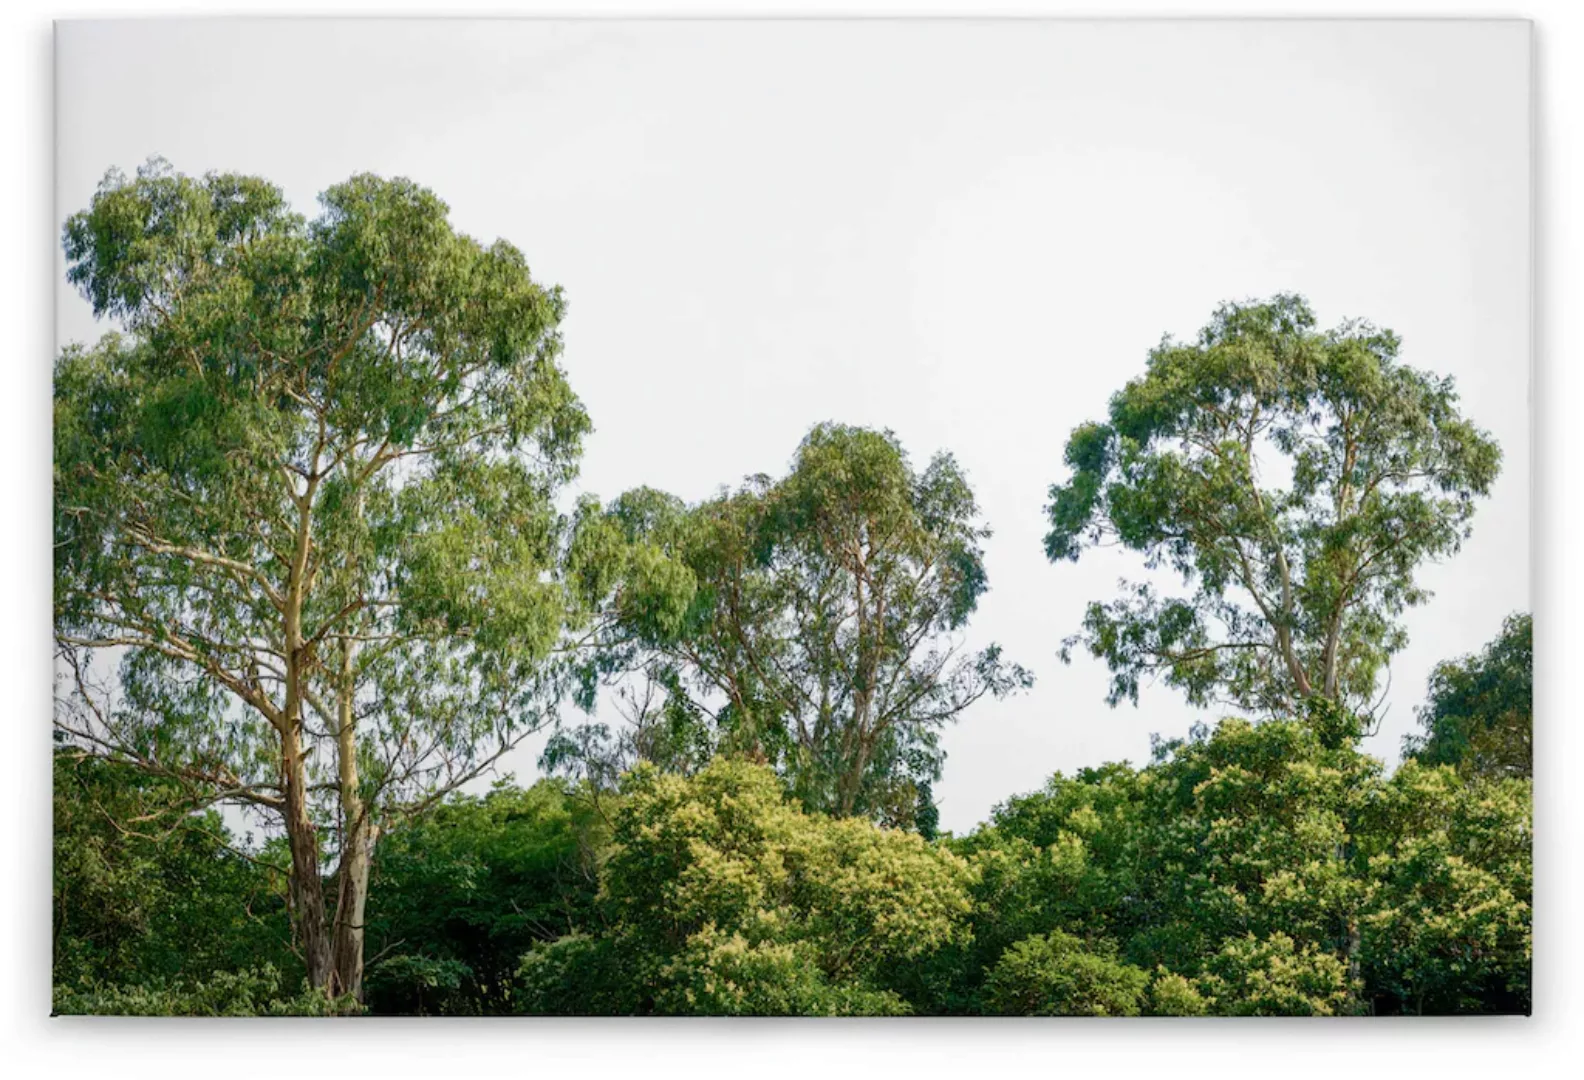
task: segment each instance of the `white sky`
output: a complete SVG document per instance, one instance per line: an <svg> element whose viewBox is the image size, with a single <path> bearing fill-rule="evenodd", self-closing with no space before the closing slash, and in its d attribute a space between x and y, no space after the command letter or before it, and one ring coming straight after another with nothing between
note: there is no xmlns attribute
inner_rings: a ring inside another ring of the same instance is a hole
<svg viewBox="0 0 1584 1080"><path fill-rule="evenodd" d="M696 500L752 472L782 473L805 430L824 419L893 428L919 464L946 448L964 465L995 535L986 548L990 587L970 633L1037 672L1031 694L975 706L947 735L941 824L962 833L1009 795L1036 787L1055 770L1148 756L1149 734L1182 735L1198 715L1166 687L1145 688L1140 707L1107 708L1103 665L1082 655L1063 668L1054 653L1090 600L1108 598L1141 561L1125 552L1091 552L1075 565L1045 561L1043 506L1071 428L1097 417L1163 334L1193 335L1220 301L1301 291L1325 325L1360 315L1399 332L1406 363L1456 376L1467 413L1501 442L1506 464L1462 554L1423 573L1436 598L1407 617L1411 643L1393 665L1389 717L1368 748L1394 763L1434 662L1479 648L1509 612L1530 608L1530 461L1529 26L1520 22L782 22L750 23L362 22L272 21L61 23L57 40L57 221L86 204L103 172L161 154L182 171L235 170L267 176L305 213L321 190L359 171L413 177L446 199L461 230L518 244L538 279L567 289L566 370L594 419L580 485L607 498L644 483ZM92 339L102 330L61 277L56 297L60 340ZM509 763L523 780L533 776L540 739Z"/></svg>

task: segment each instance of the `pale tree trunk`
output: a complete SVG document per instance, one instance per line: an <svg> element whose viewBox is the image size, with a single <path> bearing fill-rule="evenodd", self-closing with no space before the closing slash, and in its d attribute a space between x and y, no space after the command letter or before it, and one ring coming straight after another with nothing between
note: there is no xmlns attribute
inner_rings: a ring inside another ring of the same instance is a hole
<svg viewBox="0 0 1584 1080"><path fill-rule="evenodd" d="M302 615L307 591L309 554L311 546L311 512L317 481L311 478L302 497L293 496L299 514L289 580L283 607L285 671L283 704L277 722L282 748L285 824L292 862L289 882L294 928L311 987L328 990L332 973L332 942L326 917L318 835L308 807L308 774L303 749L301 724L309 650L303 634Z"/></svg>
<svg viewBox="0 0 1584 1080"><path fill-rule="evenodd" d="M351 994L361 1000L364 964L365 914L372 856L379 829L362 816L347 834L338 874L339 886L333 949L333 962L329 986L331 994Z"/></svg>
<svg viewBox="0 0 1584 1080"><path fill-rule="evenodd" d="M860 733L856 746L840 778L839 787L838 816L843 818L853 816L872 748L872 739L864 733Z"/></svg>
<svg viewBox="0 0 1584 1080"><path fill-rule="evenodd" d="M836 816L844 818L852 816L852 812L856 801L857 787L857 778L852 765L849 763L838 778Z"/></svg>
<svg viewBox="0 0 1584 1080"><path fill-rule="evenodd" d="M289 881L293 921L310 985L319 989L327 985L331 969L331 944L327 932L317 833L308 811L306 796L306 776L300 743L295 727L291 725L282 735L284 765L285 823L291 858Z"/></svg>
<svg viewBox="0 0 1584 1080"><path fill-rule="evenodd" d="M1278 546L1275 553L1281 581L1281 622L1277 627L1278 638L1283 655L1300 696L1306 698L1312 695L1312 685L1298 657L1292 640L1290 621L1293 615L1293 598L1289 567L1285 555Z"/></svg>
<svg viewBox="0 0 1584 1080"><path fill-rule="evenodd" d="M1243 444L1247 483L1257 511L1265 517L1271 547L1280 579L1280 619L1273 615L1255 587L1254 577L1245 560L1244 567L1244 583L1274 630L1279 651L1300 698L1312 695L1311 683L1297 656L1291 635L1293 594L1290 569L1273 519L1269 516L1253 472L1255 431L1260 410L1256 403L1248 420ZM1238 543L1238 553L1242 559L1242 546Z"/></svg>
<svg viewBox="0 0 1584 1080"><path fill-rule="evenodd" d="M338 893L333 940L333 962L329 990L334 995L351 994L361 1000L364 960L365 912L373 850L379 830L371 820L359 788L352 671L353 645L344 641L342 649L342 683L338 701L337 760L343 830L343 846L338 873Z"/></svg>

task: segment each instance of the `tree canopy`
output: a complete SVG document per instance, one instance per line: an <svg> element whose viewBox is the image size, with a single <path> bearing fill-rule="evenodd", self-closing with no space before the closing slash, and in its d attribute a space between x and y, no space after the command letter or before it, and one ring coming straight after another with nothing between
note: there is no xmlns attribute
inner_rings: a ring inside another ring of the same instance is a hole
<svg viewBox="0 0 1584 1080"><path fill-rule="evenodd" d="M421 817L393 829L382 841L373 874L367 920L371 954L367 999L372 1010L388 1014L496 1014L516 1009L514 976L521 957L534 945L586 927L593 916L599 854L608 845L609 831L597 804L555 780L544 780L524 790L502 779L483 797L455 795Z"/></svg>
<svg viewBox="0 0 1584 1080"><path fill-rule="evenodd" d="M1107 419L1076 428L1064 451L1070 478L1051 487L1046 552L1052 561L1075 560L1090 546L1115 543L1144 555L1146 568L1174 571L1191 590L1184 596L1165 595L1149 582L1126 585L1120 599L1092 603L1067 649L1080 643L1111 670L1110 701L1136 700L1141 679L1158 676L1197 705L1223 704L1265 715L1295 715L1312 695L1368 713L1382 669L1405 642L1399 615L1428 596L1415 575L1422 563L1454 553L1467 536L1476 498L1487 493L1499 470L1497 444L1458 411L1453 381L1401 364L1397 335L1356 320L1322 332L1305 300L1285 294L1267 302L1223 305L1192 343L1164 339L1150 354L1147 371L1112 397Z"/></svg>
<svg viewBox="0 0 1584 1080"><path fill-rule="evenodd" d="M290 930L283 903L286 860L278 847L248 852L214 809L193 815L181 808L176 784L63 747L54 753L54 903L55 982L60 996L96 995L102 987L134 983L165 989L185 979L267 967L284 974L294 968Z"/></svg>
<svg viewBox="0 0 1584 1080"><path fill-rule="evenodd" d="M590 676L639 673L646 689L635 710L631 754L688 771L716 752L739 753L775 764L807 807L840 815L867 815L907 826L930 814L929 785L939 774L938 731L981 697L1005 695L1032 684L1032 677L992 645L967 652L961 634L988 584L980 544L987 535L965 476L950 455L936 455L922 472L914 470L896 438L886 432L821 423L804 440L785 478L753 477L737 490L693 506L649 489L630 492L605 509L585 504L570 560L592 606L607 613L602 647ZM557 747L570 754L581 746L565 741Z"/></svg>
<svg viewBox="0 0 1584 1080"><path fill-rule="evenodd" d="M1424 734L1404 737L1404 753L1428 764L1448 764L1470 774L1485 776L1529 776L1532 772L1532 695L1533 641L1532 616L1524 612L1507 617L1498 636L1477 655L1440 663L1431 674L1427 703L1417 713Z"/></svg>

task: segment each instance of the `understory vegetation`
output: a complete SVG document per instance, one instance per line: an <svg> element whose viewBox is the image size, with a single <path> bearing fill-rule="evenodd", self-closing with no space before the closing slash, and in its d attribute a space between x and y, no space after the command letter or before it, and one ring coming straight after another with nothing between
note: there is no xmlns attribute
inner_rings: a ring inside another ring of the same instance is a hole
<svg viewBox="0 0 1584 1080"><path fill-rule="evenodd" d="M1460 777L1451 766L1408 762L1387 778L1378 762L1309 720L1229 721L1160 750L1143 769L1117 764L1054 777L1041 791L1010 799L970 835L938 838L803 810L768 766L721 757L687 778L642 764L614 792L557 779L460 797L383 840L368 918L367 1010L394 1014L1059 1015L1319 1015L1528 1011L1531 942L1530 780L1511 777ZM84 814L74 789L86 771L102 789L135 782L64 751L57 756L57 1010L71 1012L211 1014L335 1011L336 1003L305 993L279 893L288 867L276 846L246 858L218 820L176 823L169 839L121 835L105 816Z"/></svg>

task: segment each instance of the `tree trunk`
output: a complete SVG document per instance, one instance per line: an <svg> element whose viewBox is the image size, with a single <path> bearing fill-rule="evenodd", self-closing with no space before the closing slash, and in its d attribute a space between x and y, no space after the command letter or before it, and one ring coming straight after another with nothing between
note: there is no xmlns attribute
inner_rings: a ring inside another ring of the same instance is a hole
<svg viewBox="0 0 1584 1080"><path fill-rule="evenodd" d="M364 959L365 911L373 850L379 830L371 820L361 794L357 760L356 721L354 708L355 686L353 675L354 645L343 640L341 680L337 712L337 764L342 818L343 846L338 873L338 893L333 940L333 963L330 988L332 995L352 994L361 1002Z"/></svg>
<svg viewBox="0 0 1584 1080"><path fill-rule="evenodd" d="M838 810L836 816L844 818L853 816L858 796L862 790L863 778L872 751L872 741L860 731L857 743L839 778L838 787Z"/></svg>
<svg viewBox="0 0 1584 1080"><path fill-rule="evenodd" d="M311 510L318 479L310 478L303 496L292 495L299 513L291 568L283 606L284 699L276 723L281 738L285 825L292 862L289 882L294 932L300 947L310 986L321 989L327 987L331 971L331 943L326 918L318 836L308 808L308 778L302 743L303 666L307 659L301 623L311 539Z"/></svg>
<svg viewBox="0 0 1584 1080"><path fill-rule="evenodd" d="M297 732L289 728L282 736L285 797L285 824L291 856L289 881L293 924L311 987L327 987L331 969L331 945L327 930L317 834L308 812L306 796L306 773Z"/></svg>
<svg viewBox="0 0 1584 1080"><path fill-rule="evenodd" d="M850 764L838 778L837 791L836 816L842 818L850 817L856 800L855 784L852 778L852 772Z"/></svg>
<svg viewBox="0 0 1584 1080"><path fill-rule="evenodd" d="M352 994L361 1002L364 965L365 912L373 850L379 830L364 817L347 835L338 875L339 886L333 949L333 964L329 985L330 992L335 995Z"/></svg>

